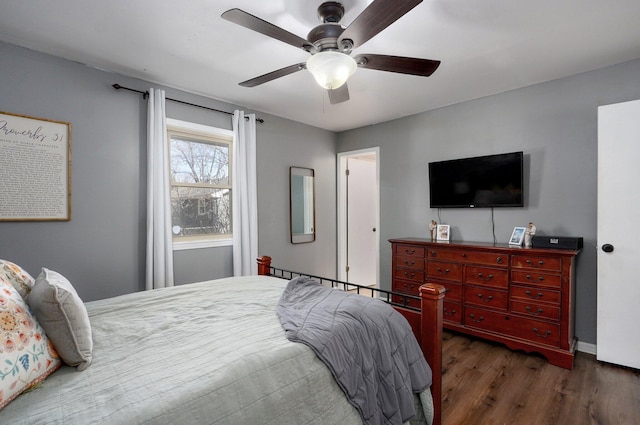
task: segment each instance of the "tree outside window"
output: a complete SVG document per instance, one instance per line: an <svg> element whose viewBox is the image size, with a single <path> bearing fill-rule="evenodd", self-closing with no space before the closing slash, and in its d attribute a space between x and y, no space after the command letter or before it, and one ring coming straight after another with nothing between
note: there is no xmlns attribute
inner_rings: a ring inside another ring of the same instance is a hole
<svg viewBox="0 0 640 425"><path fill-rule="evenodd" d="M231 201L232 191L230 175L230 166L231 140L169 129L171 174L171 206L174 239L183 238L199 239L210 238L230 238L232 233L231 210Z"/></svg>

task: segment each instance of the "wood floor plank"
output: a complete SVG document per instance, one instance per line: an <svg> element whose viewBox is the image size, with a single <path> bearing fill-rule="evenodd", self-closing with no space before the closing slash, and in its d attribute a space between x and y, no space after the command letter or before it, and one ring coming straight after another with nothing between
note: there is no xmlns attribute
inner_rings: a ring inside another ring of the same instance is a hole
<svg viewBox="0 0 640 425"><path fill-rule="evenodd" d="M445 331L443 349L443 425L527 425L531 424L566 425L640 425L640 371L599 362L591 354L577 353L573 371L550 365L542 356L510 350L501 345Z"/></svg>

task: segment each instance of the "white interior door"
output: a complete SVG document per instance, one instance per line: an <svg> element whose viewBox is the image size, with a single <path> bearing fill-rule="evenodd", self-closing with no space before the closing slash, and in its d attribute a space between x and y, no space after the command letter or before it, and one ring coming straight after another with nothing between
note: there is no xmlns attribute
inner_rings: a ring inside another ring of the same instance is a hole
<svg viewBox="0 0 640 425"><path fill-rule="evenodd" d="M338 279L343 281L371 286L379 287L379 200L379 148L375 147L354 151L338 153Z"/></svg>
<svg viewBox="0 0 640 425"><path fill-rule="evenodd" d="M375 261L377 254L377 246L376 209L377 202L376 171L376 156L348 157L347 164L348 170L347 183L347 282L371 286L376 285L376 266Z"/></svg>
<svg viewBox="0 0 640 425"><path fill-rule="evenodd" d="M640 100L599 107L598 113L598 210L597 221L598 259L597 356L599 360L640 369L640 339L637 332L640 321L640 310L637 305L640 300L640 245L636 240L637 212L640 207L640 191L637 186L640 180Z"/></svg>

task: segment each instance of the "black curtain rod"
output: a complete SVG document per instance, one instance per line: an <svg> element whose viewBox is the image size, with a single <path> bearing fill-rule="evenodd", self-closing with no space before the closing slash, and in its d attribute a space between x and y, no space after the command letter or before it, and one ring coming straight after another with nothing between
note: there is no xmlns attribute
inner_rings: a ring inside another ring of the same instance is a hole
<svg viewBox="0 0 640 425"><path fill-rule="evenodd" d="M231 112L216 109L200 105L179 100L170 98L164 98L166 100L187 105L209 110L230 115L234 114ZM142 94L145 100L149 95L149 91L142 91L125 87L120 85L116 83L111 86L117 90L125 90L137 93ZM256 121L260 123L264 123L264 120L261 118L256 118ZM246 116L245 119L249 119Z"/></svg>

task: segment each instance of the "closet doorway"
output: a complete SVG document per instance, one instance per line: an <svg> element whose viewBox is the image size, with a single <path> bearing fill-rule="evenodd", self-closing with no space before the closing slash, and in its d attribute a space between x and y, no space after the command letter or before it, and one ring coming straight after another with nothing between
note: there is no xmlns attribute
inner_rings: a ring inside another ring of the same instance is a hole
<svg viewBox="0 0 640 425"><path fill-rule="evenodd" d="M347 282L370 286L379 287L379 148L370 148L362 150L338 153L338 279Z"/></svg>

